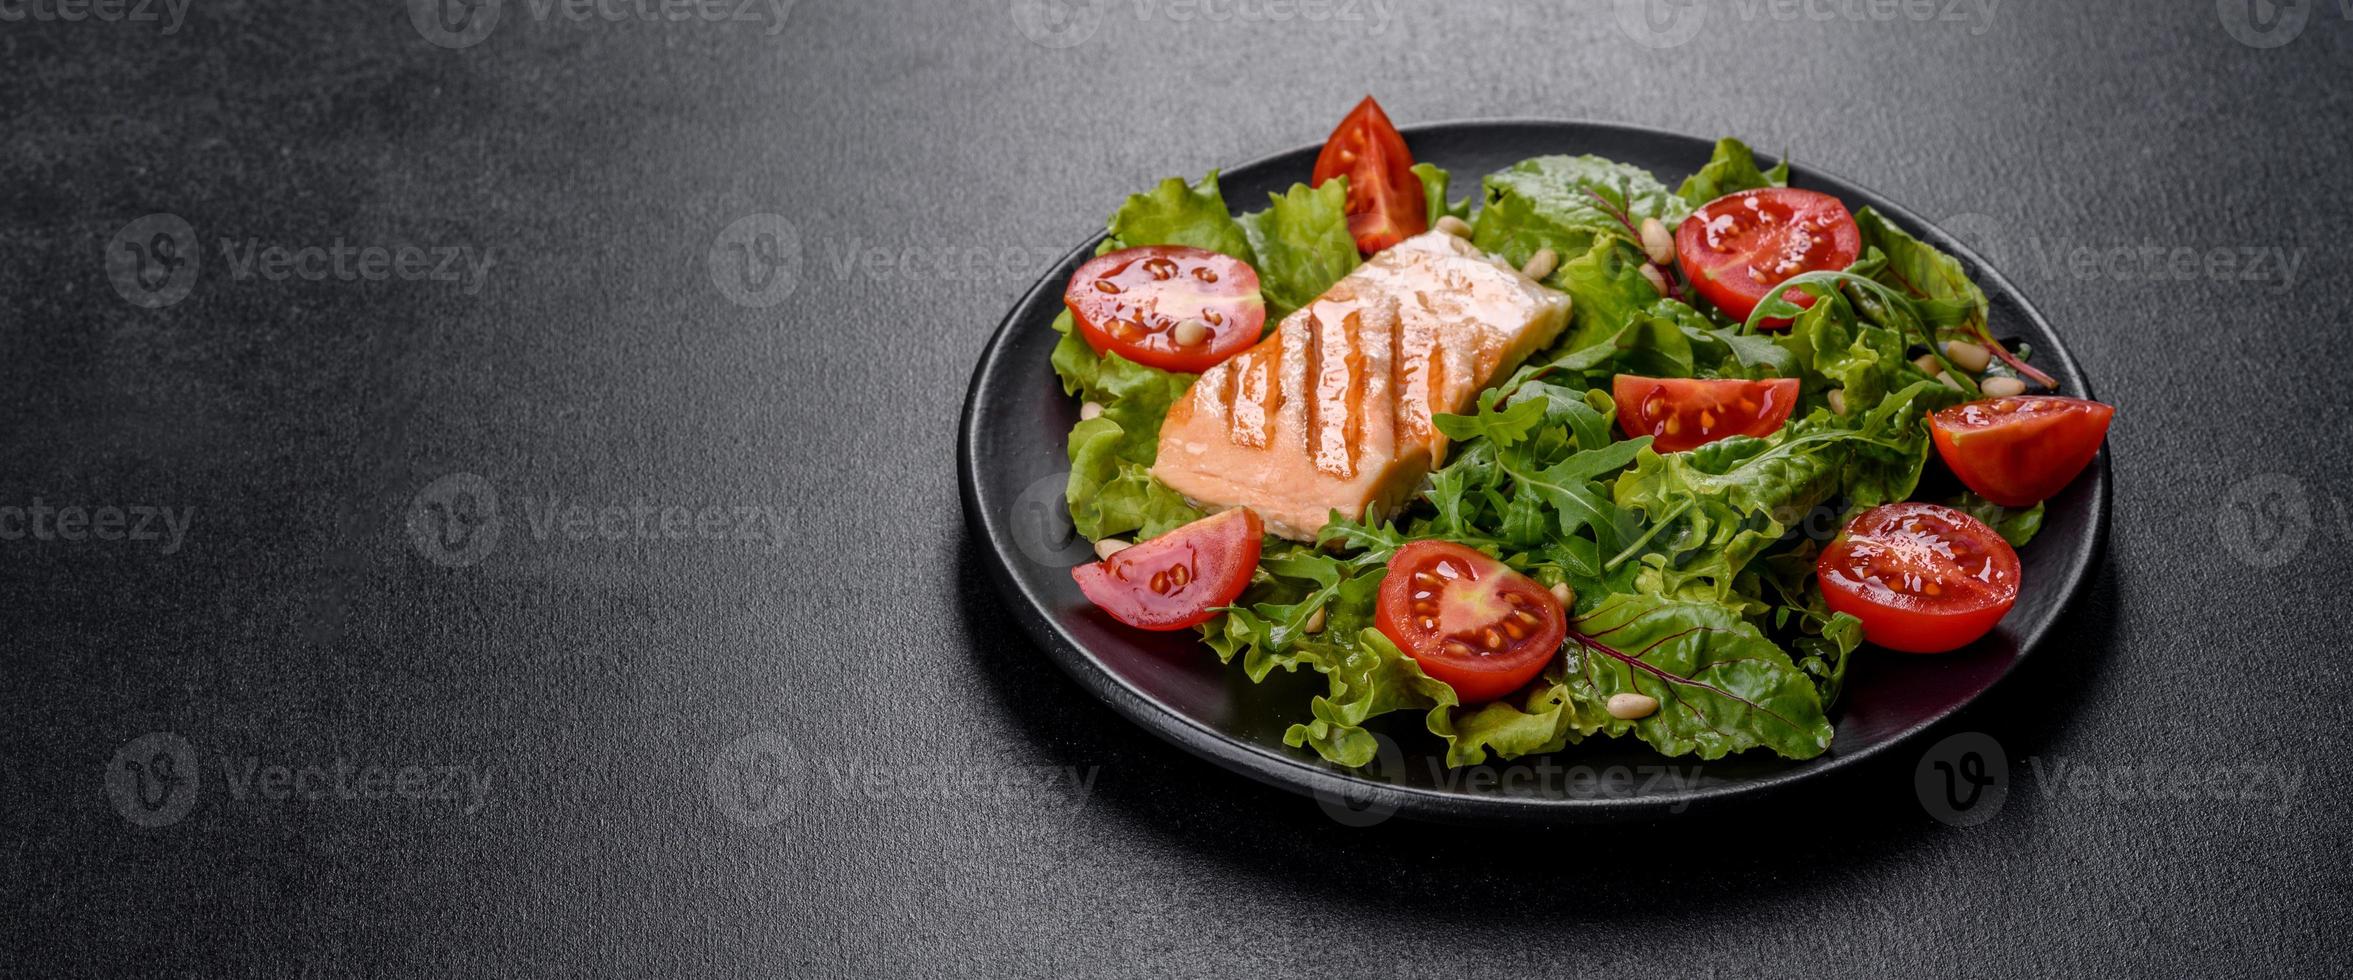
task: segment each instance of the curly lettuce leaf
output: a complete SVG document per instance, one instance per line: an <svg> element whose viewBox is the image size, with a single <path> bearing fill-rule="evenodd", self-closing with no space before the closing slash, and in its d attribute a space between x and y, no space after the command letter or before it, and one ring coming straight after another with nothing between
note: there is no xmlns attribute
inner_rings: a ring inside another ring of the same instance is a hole
<svg viewBox="0 0 2353 980"><path fill-rule="evenodd" d="M1105 407L1100 417L1080 421L1069 434L1066 453L1071 466L1065 493L1075 530L1090 539L1134 533L1149 538L1204 515L1149 474L1157 453L1158 429L1170 405L1190 388L1195 376L1154 369L1114 355L1097 356L1077 335L1067 310L1053 322L1061 336L1052 359L1066 391Z"/></svg>
<svg viewBox="0 0 2353 980"><path fill-rule="evenodd" d="M1212 171L1196 184L1177 177L1166 178L1148 192L1129 196L1107 222L1108 237L1097 254L1125 248L1149 245L1183 245L1214 251L1255 264L1256 257L1245 229L1231 214L1219 188L1216 171Z"/></svg>
<svg viewBox="0 0 2353 980"><path fill-rule="evenodd" d="M1470 200L1466 198L1449 203L1447 199L1450 177L1447 171L1430 163L1418 163L1410 169L1422 184L1426 203L1426 223L1433 228L1441 217L1451 216L1467 220L1470 216Z"/></svg>
<svg viewBox="0 0 2353 980"><path fill-rule="evenodd" d="M1790 168L1785 160L1769 171L1759 171L1752 150L1739 139L1725 138L1717 141L1710 161L1683 183L1676 193L1694 209L1721 196L1739 191L1787 186Z"/></svg>
<svg viewBox="0 0 2353 980"><path fill-rule="evenodd" d="M1269 208L1240 217L1239 222L1257 259L1254 265L1265 301L1270 325L1316 298L1360 263L1357 249L1347 225L1345 209L1346 181L1341 177L1312 189L1304 184L1294 184L1285 195L1271 195Z"/></svg>

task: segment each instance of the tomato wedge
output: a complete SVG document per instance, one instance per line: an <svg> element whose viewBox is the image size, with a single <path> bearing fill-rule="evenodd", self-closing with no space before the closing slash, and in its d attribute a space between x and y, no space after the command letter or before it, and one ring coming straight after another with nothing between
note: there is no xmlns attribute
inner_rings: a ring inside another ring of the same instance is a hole
<svg viewBox="0 0 2353 980"><path fill-rule="evenodd" d="M2115 413L2114 407L2099 402L2058 396L2014 396L1972 402L1938 411L1930 417L1930 430L1941 457L1965 485L1980 496L2007 507L2029 507L2062 491L2096 456Z"/></svg>
<svg viewBox="0 0 2353 980"><path fill-rule="evenodd" d="M1677 261L1699 295L1736 320L1746 321L1771 288L1803 272L1847 269L1861 252L1860 233L1850 213L1836 198L1815 192L1789 188L1767 188L1727 194L1697 209L1680 225L1676 239ZM1797 292L1788 298L1801 307L1811 306L1812 298ZM1768 320L1762 326L1787 327L1787 320Z"/></svg>
<svg viewBox="0 0 2353 980"><path fill-rule="evenodd" d="M1348 177L1345 209L1349 229L1361 254L1372 255L1428 228L1426 193L1412 169L1414 162L1402 138L1375 100L1368 95L1335 129L1320 152L1312 173L1311 186L1319 187L1334 176Z"/></svg>
<svg viewBox="0 0 2353 980"><path fill-rule="evenodd" d="M1861 618L1867 641L1894 650L1919 653L1945 652L1964 646L1985 635L2013 606L2019 591L2020 564L2014 550L1993 529L1962 511L1938 504L1910 502L1878 506L1853 519L1817 560L1816 572L1829 609Z"/></svg>
<svg viewBox="0 0 2353 980"><path fill-rule="evenodd" d="M1167 631L1186 629L1213 618L1219 608L1231 604L1247 586L1258 563L1264 531L1260 518L1247 508L1234 508L1185 525L1161 536L1120 551L1104 560L1072 568L1072 575L1083 593L1096 605L1124 624L1148 630Z"/></svg>
<svg viewBox="0 0 2353 980"><path fill-rule="evenodd" d="M1562 606L1547 589L1488 555L1456 543L1425 540L1406 544L1391 559L1376 602L1376 623L1381 632L1418 663L1424 673L1451 686L1465 704L1491 700L1523 687L1557 655L1567 632Z"/></svg>
<svg viewBox="0 0 2353 980"><path fill-rule="evenodd" d="M1198 373L1259 342L1266 317L1258 275L1249 264L1223 254L1185 246L1144 246L1105 253L1086 262L1071 277L1064 298L1083 339L1099 354L1115 353L1137 363L1176 372Z"/></svg>
<svg viewBox="0 0 2353 980"><path fill-rule="evenodd" d="M1628 437L1653 436L1653 448L1660 453L1684 451L1733 435L1768 436L1780 430L1798 402L1800 384L1797 379L1769 379L1765 380L1654 378L1619 374L1612 380L1619 424Z"/></svg>

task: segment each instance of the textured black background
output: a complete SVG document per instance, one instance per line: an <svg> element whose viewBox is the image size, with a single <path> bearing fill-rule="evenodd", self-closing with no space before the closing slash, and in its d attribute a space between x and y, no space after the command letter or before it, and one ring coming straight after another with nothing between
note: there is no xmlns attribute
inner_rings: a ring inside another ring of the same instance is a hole
<svg viewBox="0 0 2353 980"><path fill-rule="evenodd" d="M1631 975L2339 972L2348 909L2345 731L2343 430L2353 275L2339 249L2353 31L2338 0L2313 0L2298 37L2266 49L2232 34L2242 2L1960 4L1961 22L1916 22L1873 5L1719 6L1683 44L1646 46L1600 1L1483 10L1405 0L1312 18L1181 18L1162 0L1122 0L1036 44L1008 4L800 0L781 23L574 22L514 0L479 45L432 45L399 2L196 2L181 23L0 21L0 505L193 507L185 543L1 538L0 973L38 974L1454 975L1464 970ZM1021 638L982 576L957 514L951 433L968 371L991 326L1041 269L1146 183L1315 141L1368 89L1402 122L1505 116L1590 118L1741 137L1881 190L1979 244L2055 322L2119 416L2108 568L2052 646L1949 730L1988 732L2008 754L2008 800L1974 827L1936 821L1914 795L1914 753L1818 791L1652 826L1499 834L1391 823L1362 831L1163 746L1087 699ZM495 259L482 282L275 280L235 274L220 244L468 247ZM773 508L791 524L790 544L538 533L528 514L553 502ZM237 778L253 766L462 766L491 780L483 800L276 797ZM186 219L203 251L192 293L156 310L125 301L104 258L125 223L158 211ZM451 473L477 474L499 495L502 536L478 563L442 565L403 530L422 490ZM783 216L801 249L782 303L734 304L710 272L722 229L760 212ZM127 743L153 732L181 737L199 766L184 818L144 828L107 791ZM2285 250L2265 282L2070 265L2073 250ZM752 819L742 809L736 740L767 731L784 781ZM2262 799L2146 799L2151 774L2248 783ZM1008 778L989 793L928 778L945 770ZM1086 788L1017 781L1056 768L1086 773Z"/></svg>

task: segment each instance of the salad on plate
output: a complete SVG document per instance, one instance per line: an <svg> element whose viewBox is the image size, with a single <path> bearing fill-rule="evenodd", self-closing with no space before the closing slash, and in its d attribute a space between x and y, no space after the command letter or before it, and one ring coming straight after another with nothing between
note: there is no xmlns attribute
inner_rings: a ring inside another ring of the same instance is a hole
<svg viewBox="0 0 2353 980"><path fill-rule="evenodd" d="M1801 761L1827 752L1843 678L1865 647L1923 655L1957 650L1992 631L2025 587L2017 554L2037 533L2044 505L2095 459L2114 409L2059 393L2025 346L1992 336L1986 298L1960 263L1873 210L1789 185L1787 164L1763 170L1745 144L1726 138L1674 188L1644 169L1592 156L1537 156L1483 177L1474 199L1449 200L1450 174L1421 162L1370 97L1335 130L1305 181L1238 215L1216 180L1171 178L1119 206L1100 250L1067 283L1052 366L1082 408L1068 438L1070 518L1100 557L1071 574L1101 613L1138 630L1198 631L1205 651L1260 682L1276 670L1320 673L1327 689L1302 705L1284 740L1346 767L1373 760L1372 717L1413 711L1455 766L1558 750L1592 737L1635 737L1665 755L1711 759L1758 750ZM1932 458L1966 491L1923 496Z"/></svg>

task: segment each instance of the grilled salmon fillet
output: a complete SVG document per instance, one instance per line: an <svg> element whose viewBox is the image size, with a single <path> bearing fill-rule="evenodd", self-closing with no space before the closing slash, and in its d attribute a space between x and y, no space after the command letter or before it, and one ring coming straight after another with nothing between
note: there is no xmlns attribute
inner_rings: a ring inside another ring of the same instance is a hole
<svg viewBox="0 0 2353 980"><path fill-rule="evenodd" d="M1273 534L1312 541L1334 511L1353 517L1387 515L1413 494L1445 454L1446 438L1433 427L1432 414L1464 412L1481 389L1554 340L1569 321L1570 300L1447 232L1431 231L1406 240L1368 260L1310 304L1287 317L1262 342L1209 370L1172 406L1162 427L1153 476L1206 509L1250 506Z"/></svg>

